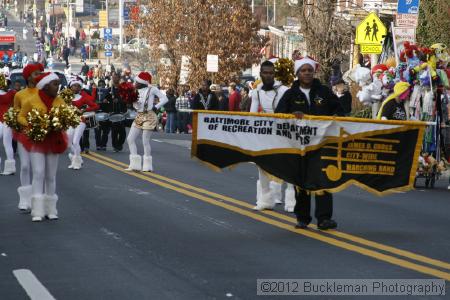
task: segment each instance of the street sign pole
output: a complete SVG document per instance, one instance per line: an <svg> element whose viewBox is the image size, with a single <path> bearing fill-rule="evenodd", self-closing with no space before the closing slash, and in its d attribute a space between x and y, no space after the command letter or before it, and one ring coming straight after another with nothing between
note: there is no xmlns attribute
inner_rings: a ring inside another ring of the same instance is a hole
<svg viewBox="0 0 450 300"><path fill-rule="evenodd" d="M107 13L107 28L111 28L109 26L109 4L108 0L106 0L105 4ZM107 65L110 65L110 58L109 56L105 57L107 58ZM107 41L107 39L104 40Z"/></svg>

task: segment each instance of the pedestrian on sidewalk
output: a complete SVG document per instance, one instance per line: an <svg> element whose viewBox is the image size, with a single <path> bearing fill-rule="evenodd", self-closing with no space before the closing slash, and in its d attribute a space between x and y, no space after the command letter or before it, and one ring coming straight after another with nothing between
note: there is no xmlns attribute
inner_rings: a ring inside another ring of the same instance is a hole
<svg viewBox="0 0 450 300"><path fill-rule="evenodd" d="M169 88L166 93L166 95L168 99L168 101L164 106L165 111L167 115L167 119L165 127L165 132L168 133L175 133L176 123L176 98L175 93L173 88Z"/></svg>
<svg viewBox="0 0 450 300"><path fill-rule="evenodd" d="M176 101L177 118L176 116L177 122L178 132L181 133L188 133L188 129L187 126L189 119L189 112L183 110L187 110L190 109L190 101L188 95L189 91L189 87L187 85L183 85L180 91L179 96Z"/></svg>

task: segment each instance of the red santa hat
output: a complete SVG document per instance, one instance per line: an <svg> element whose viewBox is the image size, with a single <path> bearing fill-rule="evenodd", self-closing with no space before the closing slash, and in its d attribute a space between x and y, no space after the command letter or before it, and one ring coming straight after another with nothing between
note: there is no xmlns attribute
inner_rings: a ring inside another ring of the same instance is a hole
<svg viewBox="0 0 450 300"><path fill-rule="evenodd" d="M83 79L78 76L73 76L70 78L69 85L71 87L76 84L80 85L81 88L83 85Z"/></svg>
<svg viewBox="0 0 450 300"><path fill-rule="evenodd" d="M43 65L39 63L34 63L36 64L29 64L23 69L23 73L22 73L25 80L29 80L28 79L34 71L38 71L42 72L44 71L44 67Z"/></svg>
<svg viewBox="0 0 450 300"><path fill-rule="evenodd" d="M304 57L295 61L294 65L294 69L295 73L296 74L303 65L307 64L311 65L314 69L316 71L317 71L318 63L312 58L308 56Z"/></svg>
<svg viewBox="0 0 450 300"><path fill-rule="evenodd" d="M141 72L136 76L135 80L138 84L139 83L146 85L150 85L152 80L152 75L150 73L146 72Z"/></svg>
<svg viewBox="0 0 450 300"><path fill-rule="evenodd" d="M41 90L48 84L52 81L55 80L59 80L59 78L57 74L50 72L46 72L48 73L43 73L37 77L36 82L37 82L36 87L40 90Z"/></svg>

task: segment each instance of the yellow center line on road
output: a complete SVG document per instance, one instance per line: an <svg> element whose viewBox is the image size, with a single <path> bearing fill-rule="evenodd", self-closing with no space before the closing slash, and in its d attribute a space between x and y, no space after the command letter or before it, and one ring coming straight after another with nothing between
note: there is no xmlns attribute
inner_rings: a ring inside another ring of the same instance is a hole
<svg viewBox="0 0 450 300"><path fill-rule="evenodd" d="M190 197L195 198L210 204L215 205L236 213L267 224L301 235L344 249L370 257L395 265L446 280L450 282L450 274L442 271L418 264L402 259L369 249L364 248L347 242L330 237L314 231L299 229L295 229L292 225L269 218L257 213L240 208L189 190L181 188L163 181L142 174L137 172L130 172L126 171L121 167L98 157L98 155L84 155L84 157L123 173L171 190Z"/></svg>
<svg viewBox="0 0 450 300"><path fill-rule="evenodd" d="M446 262L428 257L405 250L400 249L369 240L346 233L335 230L328 231L322 231L322 233L337 237L356 243L403 257L440 268L450 270L450 264ZM144 176L156 178L184 188L210 196L250 209L251 209L255 206L244 201L239 200L197 187L154 173L142 173ZM278 212L265 210L265 211L259 212L296 225L297 219ZM114 159L92 152L90 154L103 160L105 160L120 166L127 167L128 165ZM318 229L316 225L312 224L309 226L314 229Z"/></svg>

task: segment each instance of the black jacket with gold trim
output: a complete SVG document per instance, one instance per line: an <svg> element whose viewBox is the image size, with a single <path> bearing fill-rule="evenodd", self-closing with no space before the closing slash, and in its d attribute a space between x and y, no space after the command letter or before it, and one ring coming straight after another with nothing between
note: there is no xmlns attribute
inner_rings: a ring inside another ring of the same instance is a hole
<svg viewBox="0 0 450 300"><path fill-rule="evenodd" d="M286 113L301 112L308 115L321 115L326 116L339 115L343 115L343 112L337 96L327 87L321 84L321 83L318 79L314 79L310 92L310 103L309 103L305 94L300 89L300 85L298 80L294 81L290 89L285 92L278 105L274 113Z"/></svg>

